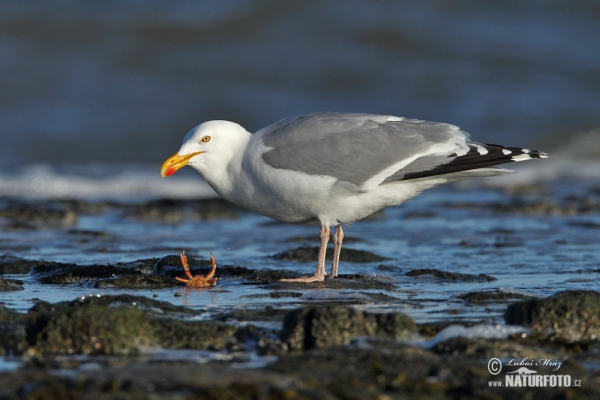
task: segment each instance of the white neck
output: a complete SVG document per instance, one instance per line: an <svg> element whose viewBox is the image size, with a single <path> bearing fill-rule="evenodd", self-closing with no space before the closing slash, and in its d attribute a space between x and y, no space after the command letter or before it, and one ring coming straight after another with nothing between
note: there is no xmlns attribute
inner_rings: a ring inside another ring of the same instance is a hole
<svg viewBox="0 0 600 400"><path fill-rule="evenodd" d="M207 154L202 154L196 157L202 160L202 163L191 165L203 178L222 198L235 202L233 194L244 173L242 169L242 162L244 157L244 153L252 136L249 132L245 131L236 132L235 140L230 141L229 145L226 152L222 152L215 156Z"/></svg>

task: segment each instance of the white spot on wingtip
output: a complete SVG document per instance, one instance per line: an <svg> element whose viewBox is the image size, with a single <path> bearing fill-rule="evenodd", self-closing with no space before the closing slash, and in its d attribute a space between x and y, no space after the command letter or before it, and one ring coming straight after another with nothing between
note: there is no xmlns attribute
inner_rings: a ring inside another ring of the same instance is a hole
<svg viewBox="0 0 600 400"><path fill-rule="evenodd" d="M532 158L527 154L518 154L520 155L516 155L511 158L512 161L517 161L515 162L521 161L528 160Z"/></svg>
<svg viewBox="0 0 600 400"><path fill-rule="evenodd" d="M505 155L513 154L511 153L513 152L507 149L503 149L502 152Z"/></svg>
<svg viewBox="0 0 600 400"><path fill-rule="evenodd" d="M489 152L485 147L477 145L475 145L477 149L477 151L480 155L484 155L489 153Z"/></svg>

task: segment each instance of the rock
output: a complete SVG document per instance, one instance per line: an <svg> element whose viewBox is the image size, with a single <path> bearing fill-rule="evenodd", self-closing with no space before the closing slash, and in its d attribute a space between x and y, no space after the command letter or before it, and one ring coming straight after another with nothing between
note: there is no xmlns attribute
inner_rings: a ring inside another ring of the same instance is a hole
<svg viewBox="0 0 600 400"><path fill-rule="evenodd" d="M135 305L116 302L108 305L96 304L92 301L78 300L71 302L64 302L52 304L42 302L33 307L28 313L31 323L28 327L28 339L38 352L45 354L135 354L144 349L148 349L158 344L154 328L149 320L147 311L139 306Z"/></svg>
<svg viewBox="0 0 600 400"><path fill-rule="evenodd" d="M347 344L355 337L367 336L400 339L407 339L416 332L416 326L413 319L401 313L380 314L363 312L346 306L325 306L323 307L307 307L294 310L285 315L283 329L281 336L282 341L287 342L289 348L297 350L304 349L322 348L332 346L339 346Z"/></svg>
<svg viewBox="0 0 600 400"><path fill-rule="evenodd" d="M570 343L581 341L598 341L600 337L600 293L596 291L589 291L579 290L577 291L565 291L544 299L522 302L510 305L506 311L505 318L507 323L523 325L531 328L531 334L553 341Z"/></svg>
<svg viewBox="0 0 600 400"><path fill-rule="evenodd" d="M180 316L194 313L191 309L172 305L168 303L147 298L127 295L114 296L88 297L73 301L53 304L41 302L32 307L26 316L27 326L27 339L36 352L43 355L60 354L120 355L137 354L142 350L157 347L173 349L223 350L229 348L241 348L243 335L249 328L244 326L243 331L235 326L216 321L183 321Z"/></svg>
<svg viewBox="0 0 600 400"><path fill-rule="evenodd" d="M455 296L458 298L466 301L473 304L478 304L495 303L512 301L521 300L530 300L534 297L523 294L513 292L509 292L497 290L492 291L483 291L463 293Z"/></svg>
<svg viewBox="0 0 600 400"><path fill-rule="evenodd" d="M132 270L109 265L96 265L82 266L74 264L68 264L53 263L49 264L43 264L37 265L31 270L31 275L41 283L52 284L77 283L100 279L112 278L119 275L132 274L141 274L140 272Z"/></svg>
<svg viewBox="0 0 600 400"><path fill-rule="evenodd" d="M10 227L14 229L25 229L54 228L72 226L77 223L78 216L76 212L66 205L62 204L47 202L11 202L0 210L0 218L4 218L10 221Z"/></svg>
<svg viewBox="0 0 600 400"><path fill-rule="evenodd" d="M27 348L26 332L24 320L24 315L13 310L7 308L0 304L0 356L5 356L12 353L19 354Z"/></svg>
<svg viewBox="0 0 600 400"><path fill-rule="evenodd" d="M32 260L28 260L17 257L6 255L2 255L0 258L0 275L5 274L28 274L31 270L34 267L41 264L48 264L57 265L57 263L51 263L40 261Z"/></svg>
<svg viewBox="0 0 600 400"><path fill-rule="evenodd" d="M477 275L457 273L444 271L436 269L414 269L416 270L411 270L406 273L406 276L413 277L427 276L431 276L437 279L446 281L461 282L489 282L494 281L497 279L489 275L481 274Z"/></svg>
<svg viewBox="0 0 600 400"><path fill-rule="evenodd" d="M155 200L134 207L126 213L129 218L145 221L158 221L166 223L179 223L190 220L234 220L239 218L240 208L233 204L222 199L217 198L215 199L206 199L184 200L167 199Z"/></svg>
<svg viewBox="0 0 600 400"><path fill-rule="evenodd" d="M121 263L114 264L118 267L132 270L141 272L145 274L151 274L159 260L158 258L151 258L147 259L142 259L131 262Z"/></svg>
<svg viewBox="0 0 600 400"><path fill-rule="evenodd" d="M294 249L278 253L272 256L274 258L278 260L288 261L311 262L316 262L318 259L319 247L313 246L303 246ZM361 263L378 262L389 260L388 258L382 257L370 252L361 250L349 249L345 248L341 253L340 257L340 261ZM332 259L333 248L327 248L326 259Z"/></svg>
<svg viewBox="0 0 600 400"><path fill-rule="evenodd" d="M107 288L111 287L118 288L141 289L155 289L178 286L179 284L176 280L170 277L158 275L136 274L128 274L126 275L120 275L113 278L98 280L91 286L95 288Z"/></svg>
<svg viewBox="0 0 600 400"><path fill-rule="evenodd" d="M24 290L23 285L23 281L12 279L10 279L0 278L0 292L16 291L20 290Z"/></svg>

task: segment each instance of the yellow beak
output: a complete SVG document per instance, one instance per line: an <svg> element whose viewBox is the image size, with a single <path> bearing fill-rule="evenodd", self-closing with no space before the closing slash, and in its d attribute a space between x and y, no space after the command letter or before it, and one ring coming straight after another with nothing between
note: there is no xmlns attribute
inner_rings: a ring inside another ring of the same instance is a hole
<svg viewBox="0 0 600 400"><path fill-rule="evenodd" d="M205 152L201 151L181 156L176 153L164 162L161 168L161 176L164 178L173 175L177 171L185 166L187 166L191 158L199 154L203 153Z"/></svg>

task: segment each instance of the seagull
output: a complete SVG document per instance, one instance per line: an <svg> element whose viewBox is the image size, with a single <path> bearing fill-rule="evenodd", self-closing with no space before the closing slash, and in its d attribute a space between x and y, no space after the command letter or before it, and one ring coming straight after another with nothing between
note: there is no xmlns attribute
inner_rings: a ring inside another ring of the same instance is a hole
<svg viewBox="0 0 600 400"><path fill-rule="evenodd" d="M372 114L320 112L283 119L252 134L237 123L221 120L204 122L187 133L178 152L163 163L161 177L170 176L185 165L191 167L223 198L248 210L289 224L320 224L320 246L316 271L314 275L282 280L297 282L317 282L325 280L325 256L332 226L335 226L333 258L330 279L338 275L339 260L344 233L342 227L364 218L384 208L400 204L437 185L468 178L501 175L513 172L495 165L546 157L546 153L529 149L471 142L469 134L450 124Z"/></svg>

